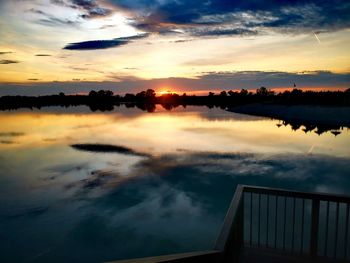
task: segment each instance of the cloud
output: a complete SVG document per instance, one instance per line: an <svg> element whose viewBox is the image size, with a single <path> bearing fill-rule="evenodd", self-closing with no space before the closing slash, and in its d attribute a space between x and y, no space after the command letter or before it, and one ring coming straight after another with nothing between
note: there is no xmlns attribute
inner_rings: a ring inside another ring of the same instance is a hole
<svg viewBox="0 0 350 263"><path fill-rule="evenodd" d="M112 10L100 6L93 0L71 0L72 4L81 9L85 11L86 13L81 16L84 18L90 18L107 16L111 14L112 12Z"/></svg>
<svg viewBox="0 0 350 263"><path fill-rule="evenodd" d="M37 54L34 56L41 57L48 57L52 55L48 54Z"/></svg>
<svg viewBox="0 0 350 263"><path fill-rule="evenodd" d="M20 62L16 60L0 60L0 64L15 64Z"/></svg>
<svg viewBox="0 0 350 263"><path fill-rule="evenodd" d="M79 22L74 20L66 19L62 19L55 17L50 16L50 17L45 18L41 19L38 20L37 23L42 25L55 27L58 26L75 26L80 23Z"/></svg>
<svg viewBox="0 0 350 263"><path fill-rule="evenodd" d="M129 43L135 40L144 38L148 37L149 34L146 33L144 34L135 35L133 36L116 38L111 40L95 40L80 42L75 43L71 43L65 46L63 49L70 50L91 50L104 49L113 48L128 44Z"/></svg>
<svg viewBox="0 0 350 263"><path fill-rule="evenodd" d="M35 14L44 15L48 15L43 11L38 9L32 8L28 10L30 12Z"/></svg>
<svg viewBox="0 0 350 263"><path fill-rule="evenodd" d="M332 184L339 193L347 191L347 186L350 182L348 179L344 179L343 174L349 167L349 159L322 155L305 156L296 154L260 155L260 154L226 152L228 153L204 152L195 152L189 151L178 154L166 154L143 159L136 163L127 175L123 176L116 170L99 170L91 172L87 178L68 185L68 188L77 187L81 190L92 190L99 187L103 187L111 189L117 189L122 186L126 187L129 182L139 182L145 188L145 181L159 180L185 193L200 202L205 202L207 196L215 196L216 191L226 189L229 196L237 183L255 185L268 185L272 187L279 187L296 189L308 191L314 191L316 187L327 182ZM215 203L221 200L211 200L214 202L211 208L215 210ZM315 186L315 177L319 182Z"/></svg>
<svg viewBox="0 0 350 263"><path fill-rule="evenodd" d="M110 0L111 3L118 7L134 13L132 25L139 29L147 30L147 32L159 32L177 29L181 30L185 33L199 37L205 36L207 31L209 36L221 36L236 35L240 33L245 34L250 31L255 32L262 32L266 30L275 30L296 33L310 32L321 30L329 30L334 31L350 27L350 3L341 0L333 1L327 0L323 1L309 0L311 1L300 0L272 1L254 0L240 1L220 0L206 1L200 3L188 0L180 1L163 1L151 0L146 2L141 0L134 1L120 0ZM223 26L227 30L221 30ZM227 34L231 31L234 34ZM195 33L202 32L202 34Z"/></svg>
<svg viewBox="0 0 350 263"><path fill-rule="evenodd" d="M106 8L98 4L99 1L91 0L69 0L65 1L61 0L51 0L51 3L58 5L80 10L84 13L80 16L83 18L92 18L108 16L108 15L112 14L112 10L108 8Z"/></svg>
<svg viewBox="0 0 350 263"><path fill-rule="evenodd" d="M78 19L74 20L65 18L59 18L51 14L41 10L33 8L32 8L28 10L28 11L36 15L38 15L39 19L35 22L42 25L54 27L57 26L63 26L61 25L68 26L74 26L79 24L80 23ZM70 7L72 6L67 6Z"/></svg>
<svg viewBox="0 0 350 263"><path fill-rule="evenodd" d="M257 30L253 30L242 28L217 28L215 29L205 29L193 30L191 31L191 35L200 37L201 36L214 36L212 37L219 36L237 36L235 35L242 36L257 35L258 33L258 31Z"/></svg>
<svg viewBox="0 0 350 263"><path fill-rule="evenodd" d="M1 55L11 54L15 52L6 51L4 52L0 52L0 56Z"/></svg>

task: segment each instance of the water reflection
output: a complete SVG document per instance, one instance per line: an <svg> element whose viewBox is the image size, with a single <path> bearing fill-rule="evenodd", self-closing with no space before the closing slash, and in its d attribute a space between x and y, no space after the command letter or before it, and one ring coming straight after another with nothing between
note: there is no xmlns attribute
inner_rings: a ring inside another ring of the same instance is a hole
<svg viewBox="0 0 350 263"><path fill-rule="evenodd" d="M343 126L337 125L312 124L307 122L293 121L281 120L275 125L279 128L282 126L290 126L290 128L294 131L301 130L305 133L313 132L317 134L317 135L321 135L325 133L329 132L335 136L336 136L340 135L345 128Z"/></svg>
<svg viewBox="0 0 350 263"><path fill-rule="evenodd" d="M220 110L195 107L169 112L158 108L152 115L138 111L117 111L106 113L85 113L84 107L71 113L53 112L13 112L0 115L0 121L7 124L0 128L1 138L15 140L15 144L0 144L0 258L2 262L71 262L75 261L98 262L124 258L138 257L205 249L209 249L214 243L237 183L313 191L348 193L350 179L346 175L350 168L349 132L345 131L335 138L332 134L319 135L298 130L293 132L289 127L283 126L277 129L275 120L231 113Z"/></svg>

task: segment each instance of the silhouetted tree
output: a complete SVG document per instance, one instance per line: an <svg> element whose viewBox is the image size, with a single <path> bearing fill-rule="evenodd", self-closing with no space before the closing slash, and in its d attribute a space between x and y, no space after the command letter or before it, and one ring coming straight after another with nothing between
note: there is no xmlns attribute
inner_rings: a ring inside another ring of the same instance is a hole
<svg viewBox="0 0 350 263"><path fill-rule="evenodd" d="M156 96L156 94L154 90L152 89L147 89L145 93L145 97L150 98L155 98Z"/></svg>
<svg viewBox="0 0 350 263"><path fill-rule="evenodd" d="M223 97L227 97L227 92L225 91L221 91L220 96Z"/></svg>
<svg viewBox="0 0 350 263"><path fill-rule="evenodd" d="M244 96L248 95L248 90L244 89L243 89L240 91L240 95Z"/></svg>
<svg viewBox="0 0 350 263"><path fill-rule="evenodd" d="M274 95L275 92L270 90L265 87L260 87L260 88L256 90L256 94L259 96L266 97L264 96Z"/></svg>
<svg viewBox="0 0 350 263"><path fill-rule="evenodd" d="M300 95L304 92L300 89L293 89L291 93L293 95Z"/></svg>
<svg viewBox="0 0 350 263"><path fill-rule="evenodd" d="M215 94L216 93L210 92L209 93L209 97L213 97Z"/></svg>
<svg viewBox="0 0 350 263"><path fill-rule="evenodd" d="M135 100L135 95L133 94L127 93L126 95L125 93L124 99L127 101L131 101Z"/></svg>
<svg viewBox="0 0 350 263"><path fill-rule="evenodd" d="M234 96L235 94L235 92L231 90L229 90L228 93L230 96Z"/></svg>
<svg viewBox="0 0 350 263"><path fill-rule="evenodd" d="M268 89L265 87L260 87L260 88L256 90L256 94L260 96L267 96L268 94Z"/></svg>
<svg viewBox="0 0 350 263"><path fill-rule="evenodd" d="M146 97L146 92L144 91L142 91L138 93L137 92L136 96L138 99L142 99Z"/></svg>
<svg viewBox="0 0 350 263"><path fill-rule="evenodd" d="M102 97L107 96L113 96L113 92L109 90L99 90L97 93L98 96L104 96Z"/></svg>
<svg viewBox="0 0 350 263"><path fill-rule="evenodd" d="M92 89L89 93L89 96L93 97L97 96L97 92L93 90Z"/></svg>
<svg viewBox="0 0 350 263"><path fill-rule="evenodd" d="M108 90L105 91L105 96L113 96L114 94L112 91Z"/></svg>

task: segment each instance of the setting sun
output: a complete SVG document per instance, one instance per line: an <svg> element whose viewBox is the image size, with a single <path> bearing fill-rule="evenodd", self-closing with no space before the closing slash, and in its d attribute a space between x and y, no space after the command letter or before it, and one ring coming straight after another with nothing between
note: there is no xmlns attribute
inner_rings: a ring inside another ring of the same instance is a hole
<svg viewBox="0 0 350 263"><path fill-rule="evenodd" d="M176 92L168 90L162 90L157 92L156 91L157 95L163 95L172 94L176 93Z"/></svg>

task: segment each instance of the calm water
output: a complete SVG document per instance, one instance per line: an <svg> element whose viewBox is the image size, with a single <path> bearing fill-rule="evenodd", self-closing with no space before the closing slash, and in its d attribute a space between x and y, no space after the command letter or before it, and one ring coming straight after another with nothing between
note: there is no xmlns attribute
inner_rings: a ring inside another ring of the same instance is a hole
<svg viewBox="0 0 350 263"><path fill-rule="evenodd" d="M138 110L121 107L112 112L104 113L93 113L83 106L69 109L52 108L39 111L0 112L0 262L95 262L206 249L212 249L237 183L313 191L350 194L350 132L344 129L340 135L335 136L329 132L320 136L313 132L305 134L302 130L293 131L290 126L277 127L278 121L201 107L189 107L168 112L158 107L155 113L145 113ZM104 144L126 147L128 151L105 152L72 148L72 144Z"/></svg>

